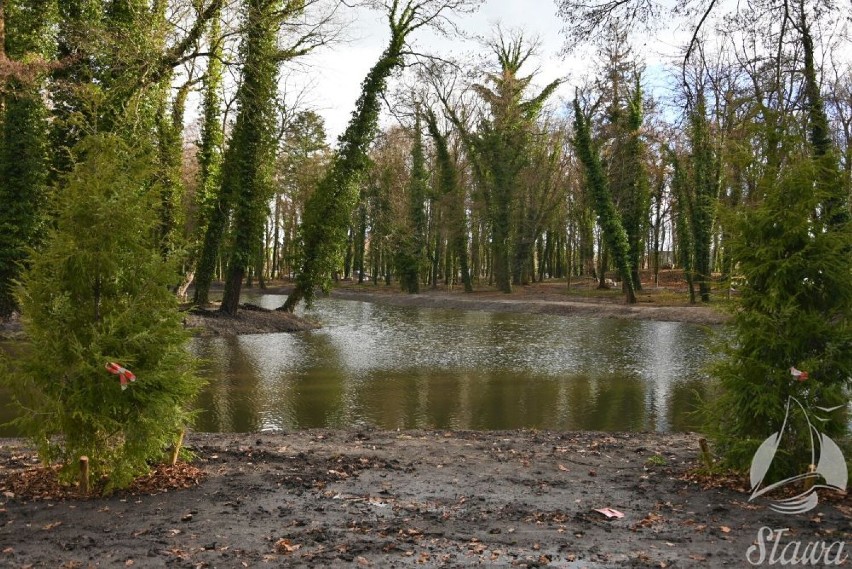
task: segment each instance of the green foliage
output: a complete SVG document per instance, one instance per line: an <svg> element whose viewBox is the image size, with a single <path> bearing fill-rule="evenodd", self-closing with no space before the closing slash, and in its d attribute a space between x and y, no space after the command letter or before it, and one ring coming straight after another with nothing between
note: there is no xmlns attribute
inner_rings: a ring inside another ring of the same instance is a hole
<svg viewBox="0 0 852 569"><path fill-rule="evenodd" d="M650 191L648 174L645 167L646 151L641 135L641 129L643 121L643 96L637 75L634 91L629 102L626 124L626 144L624 160L624 168L627 180L627 191L623 197L622 204L623 220L630 247L630 262L632 282L636 288L640 289L639 271L644 253L644 240L649 219Z"/></svg>
<svg viewBox="0 0 852 569"><path fill-rule="evenodd" d="M501 35L492 47L500 66L499 72L486 74L486 80L493 88L483 85L474 85L473 89L487 106L490 116L481 120L477 133L467 133L454 113L450 113L456 127L463 131L462 137L474 161L474 169L483 192L492 233L493 267L496 285L502 292L512 292L512 246L518 229L513 221L516 217L516 205L520 194L522 173L531 163L534 128L544 104L560 85L559 80L550 83L538 94L526 100L524 96L534 76L519 77L520 69L533 53L521 36L506 41Z"/></svg>
<svg viewBox="0 0 852 569"><path fill-rule="evenodd" d="M708 404L708 429L716 438L729 466L746 469L756 448L768 436L781 428L788 396L794 396L813 412L816 407L830 408L848 403L852 370L852 260L852 229L849 224L822 227L813 214L829 196L814 187L821 163L802 156L786 167L779 181L770 183L765 202L741 215L735 253L745 284L732 327L727 357L715 368L720 393ZM793 413L783 447L786 453L775 461L786 473L803 471L810 457L810 435L801 413ZM814 413L829 419L814 426L833 438L846 432L846 418L842 412ZM809 372L810 378L803 382L794 381L788 369L792 366ZM842 186L837 178L835 189Z"/></svg>
<svg viewBox="0 0 852 569"><path fill-rule="evenodd" d="M576 98L574 102L575 120L575 138L573 142L585 171L586 183L592 194L595 207L606 243L615 258L617 267L625 285L627 303L636 303L630 268L630 245L619 214L613 202L597 152L593 148L588 125Z"/></svg>
<svg viewBox="0 0 852 569"><path fill-rule="evenodd" d="M691 146L690 164L691 168L693 193L690 224L692 235L694 274L698 281L702 303L710 301L711 271L711 257L712 233L718 199L718 190L717 161L710 136L709 124L706 115L706 105L703 93L699 93L697 103L690 114L689 134Z"/></svg>
<svg viewBox="0 0 852 569"><path fill-rule="evenodd" d="M426 215L424 204L426 197L428 177L425 161L425 156L422 139L420 114L418 110L416 117L411 154L412 163L408 191L408 226L397 256L397 270L403 290L409 293L418 293L420 284L421 272L425 263Z"/></svg>
<svg viewBox="0 0 852 569"><path fill-rule="evenodd" d="M675 231L678 247L678 261L684 272L688 285L690 297L690 303L695 303L694 279L693 274L694 239L692 222L693 200L692 192L688 186L687 174L684 169L681 159L673 152L668 151L668 161L672 164L673 172L671 186L675 198L674 209Z"/></svg>
<svg viewBox="0 0 852 569"><path fill-rule="evenodd" d="M360 193L359 182L369 165L367 150L374 138L378 122L382 95L385 91L387 79L395 69L403 64L403 50L407 35L417 26L417 5L409 2L399 11L399 2L394 2L389 17L391 36L387 47L362 83L361 92L348 126L339 139L339 146L328 171L305 205L303 222L300 228L301 253L300 268L296 278L296 287L280 310L292 311L303 298L309 307L314 300L314 288L319 285L325 293L330 289L332 273L341 265L343 250L347 241L349 224Z"/></svg>
<svg viewBox="0 0 852 569"><path fill-rule="evenodd" d="M45 218L43 209L47 193L46 120L47 112L37 90L20 86L12 95L5 97L5 110L2 125L2 142L0 149L0 206L0 316L6 316L15 311L14 284L27 257L26 250L40 241Z"/></svg>
<svg viewBox="0 0 852 569"><path fill-rule="evenodd" d="M238 111L233 133L222 166L222 197L233 206L232 240L228 258L226 283L221 310L230 315L236 314L243 278L247 268L252 264L262 241L264 225L268 208L267 204L273 193L271 176L274 163L273 129L275 124L274 104L277 91L278 61L277 35L284 3L280 1L249 0L244 24L245 34L241 47L243 61L242 80L236 98Z"/></svg>
<svg viewBox="0 0 852 569"><path fill-rule="evenodd" d="M14 283L27 259L26 248L34 246L41 240L45 219L43 207L46 200L48 171L47 142L48 111L40 91L43 80L42 73L26 80L0 81L0 303L0 317L7 316L17 308L14 296ZM52 0L16 0L5 2L5 17L6 30L4 47L6 56L14 61L25 62L34 58L43 58L50 54L52 47L48 30L55 17L56 6Z"/></svg>
<svg viewBox="0 0 852 569"><path fill-rule="evenodd" d="M162 258L158 245L157 190L147 185L149 156L136 154L113 135L99 135L86 138L79 148L80 160L64 180L56 206L56 227L50 232L45 248L34 255L31 267L25 272L19 297L28 344L23 356L10 363L9 387L24 412L18 423L35 442L44 461L61 461L69 478L78 456L88 455L94 481L108 476L107 490L125 486L136 476L147 472L150 463L159 460L191 418L187 407L201 385L185 347L188 336L182 325L175 297L168 291L176 273ZM116 362L135 373L137 380L125 391L120 389L118 377L105 370L106 362Z"/></svg>
<svg viewBox="0 0 852 569"><path fill-rule="evenodd" d="M438 172L438 184L439 192L450 196L451 202L449 208L449 221L451 232L450 245L454 254L458 260L465 292L473 292L473 286L468 261L468 241L469 225L465 208L465 189L459 182L459 175L458 168L450 153L446 135L439 130L436 117L430 108L426 114L428 130L435 144L435 155Z"/></svg>
<svg viewBox="0 0 852 569"><path fill-rule="evenodd" d="M213 237L220 237L220 233L224 228L224 216L220 215L217 221L217 204L221 182L222 153L224 146L224 132L222 127L221 92L223 80L221 16L218 10L212 18L207 36L210 51L204 85L203 114L199 147L199 177L195 203L197 210L197 226L191 239L190 245L193 256L199 255L193 303L200 306L206 305L209 300L209 290L213 277L218 249L218 243Z"/></svg>

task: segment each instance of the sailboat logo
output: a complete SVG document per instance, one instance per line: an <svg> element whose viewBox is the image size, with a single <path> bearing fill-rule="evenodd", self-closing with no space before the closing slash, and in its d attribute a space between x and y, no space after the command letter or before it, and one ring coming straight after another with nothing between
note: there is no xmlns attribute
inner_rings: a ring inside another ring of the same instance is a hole
<svg viewBox="0 0 852 569"><path fill-rule="evenodd" d="M818 489L823 488L844 492L847 488L848 474L846 462L840 449L834 441L814 427L806 410L798 399L788 396L784 423L779 431L769 436L760 446L753 457L750 470L750 478L752 493L749 501L782 487L795 484L805 489L795 496L773 502L770 506L774 511L787 514L799 514L812 510L818 503ZM763 481L769 470L773 459L778 450L791 409L791 404L796 404L801 410L807 422L810 439L811 453L811 461L807 472L764 486ZM807 378L807 373L791 368L791 374L801 381ZM843 407L839 406L832 408L816 408L828 414ZM817 461L817 446L819 457Z"/></svg>

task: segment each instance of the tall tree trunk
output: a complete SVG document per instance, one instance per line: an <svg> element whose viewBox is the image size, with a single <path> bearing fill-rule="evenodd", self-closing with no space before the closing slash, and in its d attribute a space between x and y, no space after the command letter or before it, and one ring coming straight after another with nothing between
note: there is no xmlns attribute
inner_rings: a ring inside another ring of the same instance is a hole
<svg viewBox="0 0 852 569"><path fill-rule="evenodd" d="M281 0L248 0L245 31L242 48L246 58L242 71L242 80L236 96L239 110L230 144L223 163L223 194L233 196L233 233L226 271L226 279L221 311L232 316L236 314L242 285L242 279L251 263L256 260L257 245L262 239L269 198L272 194L271 172L268 167L274 158L273 131L276 120L274 105L277 89L278 63L277 33L282 16L280 11L291 7L292 0L288 0L286 8Z"/></svg>
<svg viewBox="0 0 852 569"><path fill-rule="evenodd" d="M603 236L615 260L624 285L625 299L628 304L634 304L636 300L632 281L630 261L630 249L626 233L614 204L604 176L599 157L593 150L588 126L578 103L575 99L574 103L575 119L575 139L574 143L585 169L587 183L595 200L595 206L601 223Z"/></svg>
<svg viewBox="0 0 852 569"><path fill-rule="evenodd" d="M373 139L379 116L381 98L385 90L387 79L395 69L403 64L403 53L407 35L420 25L417 20L419 5L408 2L402 7L395 0L389 14L391 38L388 45L363 82L362 91L349 124L339 140L339 148L326 175L306 204L302 229L304 259L297 277L296 287L279 309L291 312L302 299L310 305L314 297L314 289L318 284L326 291L330 285L328 278L333 268L333 261L345 240L345 230L358 199L358 178L368 166L365 153Z"/></svg>
<svg viewBox="0 0 852 569"><path fill-rule="evenodd" d="M193 302L196 306L203 306L209 303L209 290L215 273L220 244L230 210L229 198L221 193L221 168L224 139L221 116L221 95L223 68L221 60L222 52L221 14L217 11L212 17L207 41L210 51L204 86L203 115L199 153L199 179L196 203L199 214L198 222L199 240L196 264L196 284Z"/></svg>

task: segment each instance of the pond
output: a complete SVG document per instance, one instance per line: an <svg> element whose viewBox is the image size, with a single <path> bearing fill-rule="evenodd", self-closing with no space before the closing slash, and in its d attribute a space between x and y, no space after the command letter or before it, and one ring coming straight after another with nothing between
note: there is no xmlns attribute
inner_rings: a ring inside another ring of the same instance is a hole
<svg viewBox="0 0 852 569"><path fill-rule="evenodd" d="M275 431L318 427L404 429L416 428L496 430L520 428L623 431L682 431L695 429L694 407L705 386L703 367L710 357L708 345L712 332L705 327L680 323L400 307L327 298L318 300L314 309L305 314L323 323L321 330L300 333L193 339L191 350L205 361L203 371L209 382L198 400L197 430L225 432ZM273 295L246 295L243 300L271 308L279 306L286 297Z"/></svg>

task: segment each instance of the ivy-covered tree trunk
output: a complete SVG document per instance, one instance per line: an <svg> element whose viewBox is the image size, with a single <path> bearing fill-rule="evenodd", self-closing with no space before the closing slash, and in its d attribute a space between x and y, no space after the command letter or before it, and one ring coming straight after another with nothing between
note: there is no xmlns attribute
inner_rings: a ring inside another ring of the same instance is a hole
<svg viewBox="0 0 852 569"><path fill-rule="evenodd" d="M178 245L176 230L182 220L181 203L183 195L182 169L183 165L183 127L185 108L190 86L188 82L178 89L171 106L171 112L168 112L166 93L170 90L169 85L164 83L158 119L157 139L159 159L157 181L160 187L160 241L164 257L168 257Z"/></svg>
<svg viewBox="0 0 852 569"><path fill-rule="evenodd" d="M440 132L435 116L430 109L427 113L427 126L430 134L435 144L436 159L438 170L438 182L439 192L450 197L449 207L450 247L454 256L458 260L461 277L465 292L473 292L473 288L468 259L468 240L469 226L466 213L464 188L458 181L458 173L456 165L450 154L446 136Z"/></svg>
<svg viewBox="0 0 852 569"><path fill-rule="evenodd" d="M694 268L693 259L695 250L693 245L694 239L692 222L693 218L693 210L692 195L687 185L687 175L684 171L682 161L671 151L668 158L673 167L672 189L675 197L674 218L674 225L678 259L688 285L690 303L694 304L696 300L694 281Z"/></svg>
<svg viewBox="0 0 852 569"><path fill-rule="evenodd" d="M198 159L199 165L199 176L196 200L196 205L198 213L197 236L198 243L192 243L198 256L195 279L196 283L193 302L197 306L205 306L209 301L209 291L213 278L218 250L218 241L214 238L224 230L224 218L215 221L221 182L221 168L224 139L221 114L221 96L223 67L222 58L221 16L218 12L212 17L207 36L208 48L210 52L204 84L203 113Z"/></svg>
<svg viewBox="0 0 852 569"><path fill-rule="evenodd" d="M643 120L643 100L641 87L637 76L634 92L629 103L626 124L627 143L625 148L624 165L628 179L627 193L623 198L622 209L625 229L630 247L631 278L636 290L641 290L641 281L639 273L644 255L644 244L649 214L649 181L645 166L645 150L641 135L641 128Z"/></svg>
<svg viewBox="0 0 852 569"><path fill-rule="evenodd" d="M420 112L418 108L416 114L411 155L412 164L408 189L408 227L399 249L397 263L397 271L402 289L408 293L415 294L419 292L420 286L421 274L425 261L427 222L424 203L426 199L427 181L428 174L426 170L424 149L422 139Z"/></svg>
<svg viewBox="0 0 852 569"><path fill-rule="evenodd" d="M622 280L627 304L632 304L636 302L630 264L630 248L626 233L609 191L597 153L593 150L591 138L587 123L578 102L574 100L575 122L575 135L574 144L586 172L586 182L592 194L606 244L614 258Z"/></svg>
<svg viewBox="0 0 852 569"><path fill-rule="evenodd" d="M14 295L14 282L19 276L22 265L28 257L26 251L40 242L46 217L44 209L47 199L48 163L48 113L41 91L45 77L40 74L28 80L13 79L0 87L0 300L0 317L8 316L18 307ZM55 17L56 7L55 0L15 0L0 2L0 25L5 28L0 35L0 65L4 65L6 58L16 63L35 54L45 56L52 46L47 33Z"/></svg>
<svg viewBox="0 0 852 569"><path fill-rule="evenodd" d="M388 16L391 35L388 45L363 82L361 94L356 104L356 109L346 129L339 139L339 146L328 171L306 204L300 234L302 245L302 258L294 289L279 310L292 312L302 299L310 306L314 298L314 287L319 286L327 292L331 286L330 276L337 267L342 248L346 239L346 229L358 199L359 180L368 166L367 149L374 137L378 121L382 94L385 90L387 79L395 69L403 64L403 52L407 36L418 26L418 4L407 1L403 7L395 0Z"/></svg>
<svg viewBox="0 0 852 569"><path fill-rule="evenodd" d="M256 259L258 243L262 241L268 199L272 196L271 165L274 157L273 130L275 122L274 103L277 92L278 60L277 36L281 10L285 10L296 0L288 0L286 8L282 0L247 0L244 34L241 50L244 58L241 83L236 97L238 112L232 136L222 164L222 195L230 196L233 206L233 231L227 265L221 311L232 316L237 313L243 279L247 269Z"/></svg>
<svg viewBox="0 0 852 569"><path fill-rule="evenodd" d="M695 107L690 116L690 140L692 148L691 157L692 184L694 189L694 197L691 221L694 273L698 281L701 302L710 302L712 229L714 222L718 190L718 183L715 164L716 159L710 138L709 127L706 115L706 107L703 93L699 93Z"/></svg>

